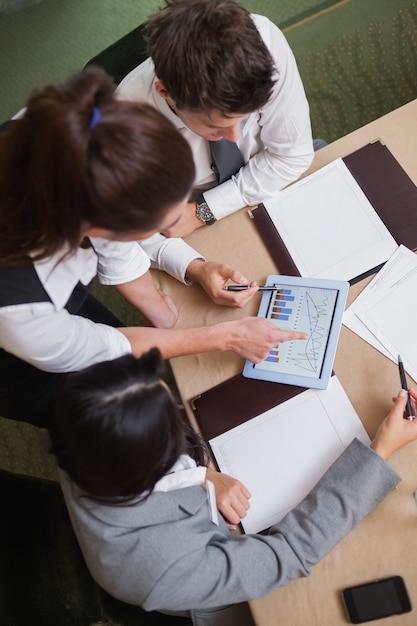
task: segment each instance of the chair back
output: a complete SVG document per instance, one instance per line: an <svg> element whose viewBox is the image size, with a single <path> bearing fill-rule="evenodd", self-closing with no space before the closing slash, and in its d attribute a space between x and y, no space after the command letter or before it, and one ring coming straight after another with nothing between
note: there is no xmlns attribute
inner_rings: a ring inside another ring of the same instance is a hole
<svg viewBox="0 0 417 626"><path fill-rule="evenodd" d="M85 67L94 66L104 69L113 79L118 85L128 73L143 62L148 56L146 49L146 45L143 34L144 26L140 25L112 44L87 62Z"/></svg>

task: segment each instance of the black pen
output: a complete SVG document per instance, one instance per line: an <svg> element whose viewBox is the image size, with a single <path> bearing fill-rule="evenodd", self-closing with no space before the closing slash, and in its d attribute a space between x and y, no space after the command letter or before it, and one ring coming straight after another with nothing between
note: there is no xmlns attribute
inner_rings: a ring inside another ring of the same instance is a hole
<svg viewBox="0 0 417 626"><path fill-rule="evenodd" d="M408 387L403 363L400 355L398 355L398 362L400 378L401 383L401 387L408 392ZM406 411L407 419L411 421L415 419L415 415L412 407L410 395L408 394L406 407Z"/></svg>
<svg viewBox="0 0 417 626"><path fill-rule="evenodd" d="M237 285L228 285L223 289L227 291L232 291L236 292L248 290L250 287L250 285L239 285L235 284ZM276 286L273 285L269 286L259 286L258 290L261 291L271 291L276 290L279 288Z"/></svg>

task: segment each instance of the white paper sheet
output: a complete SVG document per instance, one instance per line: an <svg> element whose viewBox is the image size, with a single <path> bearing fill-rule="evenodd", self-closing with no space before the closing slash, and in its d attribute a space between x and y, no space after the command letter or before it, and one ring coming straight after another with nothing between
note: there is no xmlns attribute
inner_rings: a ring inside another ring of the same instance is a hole
<svg viewBox="0 0 417 626"><path fill-rule="evenodd" d="M354 301L345 311L343 317L343 324L349 328L367 342L393 361L397 362L398 352L394 354L389 351L387 346L382 343L361 320L359 316L366 312L369 306L373 305L375 298L386 297L394 284L408 273L414 266L417 261L416 255L410 250L401 244L375 277Z"/></svg>
<svg viewBox="0 0 417 626"><path fill-rule="evenodd" d="M282 191L276 199L263 204L284 242L301 275L309 277L349 280L370 270L386 261L398 246L341 158L337 159L314 173Z"/></svg>
<svg viewBox="0 0 417 626"><path fill-rule="evenodd" d="M417 328L415 324L417 293L417 257L414 253L401 245L396 253L392 256L376 278L368 286L361 295L361 299L352 303L354 318L349 307L345 325L358 329L361 336L379 350L381 345L386 355L394 361L401 355L406 370L413 379L417 382Z"/></svg>
<svg viewBox="0 0 417 626"><path fill-rule="evenodd" d="M278 522L286 513L303 499L324 473L355 437L368 445L371 441L336 376L332 376L327 390L308 390L237 427L210 440L212 450L221 471L237 478L248 488L252 495L248 515L241 522L246 533L257 533Z"/></svg>

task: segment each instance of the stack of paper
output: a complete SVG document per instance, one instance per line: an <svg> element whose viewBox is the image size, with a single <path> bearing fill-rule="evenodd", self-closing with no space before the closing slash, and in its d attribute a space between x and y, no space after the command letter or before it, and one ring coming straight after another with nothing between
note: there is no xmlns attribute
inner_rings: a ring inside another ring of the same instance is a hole
<svg viewBox="0 0 417 626"><path fill-rule="evenodd" d="M401 245L375 277L348 309L344 313L343 323L349 328L389 358L396 362L400 353L406 370L413 379L417 381L417 327L416 323L417 279L417 256L407 248Z"/></svg>

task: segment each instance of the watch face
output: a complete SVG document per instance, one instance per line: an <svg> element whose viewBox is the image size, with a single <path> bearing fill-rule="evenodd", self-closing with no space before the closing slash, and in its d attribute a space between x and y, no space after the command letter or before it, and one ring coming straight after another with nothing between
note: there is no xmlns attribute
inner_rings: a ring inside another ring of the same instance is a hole
<svg viewBox="0 0 417 626"><path fill-rule="evenodd" d="M197 205L197 207L196 212L198 217L203 221L210 225L214 223L215 219L215 218L212 212L208 206L206 202L202 202Z"/></svg>

